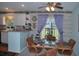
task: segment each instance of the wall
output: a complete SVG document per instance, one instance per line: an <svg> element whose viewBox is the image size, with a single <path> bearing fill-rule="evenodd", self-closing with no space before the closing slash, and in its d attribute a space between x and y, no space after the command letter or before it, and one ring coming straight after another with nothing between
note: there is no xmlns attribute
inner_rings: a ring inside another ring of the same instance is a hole
<svg viewBox="0 0 79 59"><path fill-rule="evenodd" d="M64 31L63 35L64 41L67 41L67 43L69 39L72 38L72 29L71 31L72 27L72 13L68 13L70 14L66 13L64 14L63 25L63 33Z"/></svg>
<svg viewBox="0 0 79 59"><path fill-rule="evenodd" d="M71 37L72 38L76 41L76 43L74 47L74 54L78 56L79 56L79 38L78 25L78 21L79 11L79 7L76 7L72 12L72 14L65 14L63 23L64 33L64 41L68 41Z"/></svg>
<svg viewBox="0 0 79 59"><path fill-rule="evenodd" d="M72 19L72 23L73 23L72 25L73 35L74 40L75 38L76 44L74 48L74 50L75 54L79 56L79 35L78 28L79 24L78 26L79 14L79 7L78 6L73 10Z"/></svg>
<svg viewBox="0 0 79 59"><path fill-rule="evenodd" d="M26 15L27 14L14 14L14 25L25 25Z"/></svg>

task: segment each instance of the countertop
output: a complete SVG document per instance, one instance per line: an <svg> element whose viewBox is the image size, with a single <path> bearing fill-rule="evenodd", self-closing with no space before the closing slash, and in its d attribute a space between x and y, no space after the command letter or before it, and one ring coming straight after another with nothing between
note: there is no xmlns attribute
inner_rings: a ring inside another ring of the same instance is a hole
<svg viewBox="0 0 79 59"><path fill-rule="evenodd" d="M31 31L33 30L0 30L0 32L26 32Z"/></svg>

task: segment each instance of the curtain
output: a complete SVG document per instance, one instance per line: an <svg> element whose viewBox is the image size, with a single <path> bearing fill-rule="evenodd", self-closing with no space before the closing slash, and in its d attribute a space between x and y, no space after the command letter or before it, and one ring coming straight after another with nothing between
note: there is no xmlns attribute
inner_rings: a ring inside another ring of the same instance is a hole
<svg viewBox="0 0 79 59"><path fill-rule="evenodd" d="M55 22L58 30L60 34L60 41L63 41L63 15L57 14L54 15L55 19Z"/></svg>
<svg viewBox="0 0 79 59"><path fill-rule="evenodd" d="M48 16L47 14L40 14L39 16L38 14L38 18L37 22L38 20L37 25L37 32L40 33L45 25L47 20Z"/></svg>

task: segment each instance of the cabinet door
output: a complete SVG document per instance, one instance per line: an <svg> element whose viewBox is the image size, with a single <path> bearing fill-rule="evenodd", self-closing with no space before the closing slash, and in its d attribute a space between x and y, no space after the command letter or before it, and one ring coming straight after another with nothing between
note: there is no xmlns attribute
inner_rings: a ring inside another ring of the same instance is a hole
<svg viewBox="0 0 79 59"><path fill-rule="evenodd" d="M20 32L8 32L8 51L19 53L20 53Z"/></svg>
<svg viewBox="0 0 79 59"><path fill-rule="evenodd" d="M1 42L4 43L8 43L8 32L1 32Z"/></svg>

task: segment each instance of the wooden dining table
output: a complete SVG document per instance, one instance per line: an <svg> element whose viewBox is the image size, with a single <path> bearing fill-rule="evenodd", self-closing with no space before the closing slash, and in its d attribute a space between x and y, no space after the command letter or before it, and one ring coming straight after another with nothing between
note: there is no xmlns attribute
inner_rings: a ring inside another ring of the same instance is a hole
<svg viewBox="0 0 79 59"><path fill-rule="evenodd" d="M37 44L39 45L33 45L33 47L45 49L52 49L57 47L55 46L43 45Z"/></svg>
<svg viewBox="0 0 79 59"><path fill-rule="evenodd" d="M64 50L71 50L71 49L68 45L60 43L61 44L50 45L52 46L48 45L44 45L36 44L38 45L33 45L33 47L40 48L46 48L53 49L51 48L61 49L63 53Z"/></svg>
<svg viewBox="0 0 79 59"><path fill-rule="evenodd" d="M57 48L54 46L45 45L41 45L37 44L39 45L34 45L34 47L39 48L51 48L49 49L53 48Z"/></svg>
<svg viewBox="0 0 79 59"><path fill-rule="evenodd" d="M68 45L60 44L50 45L52 46L48 45L44 45L36 44L38 45L33 45L33 47L44 49L46 49L48 51L52 49L56 49L57 53L59 49L60 50L61 50L62 55L63 53L63 51L66 50L71 50L71 49Z"/></svg>

